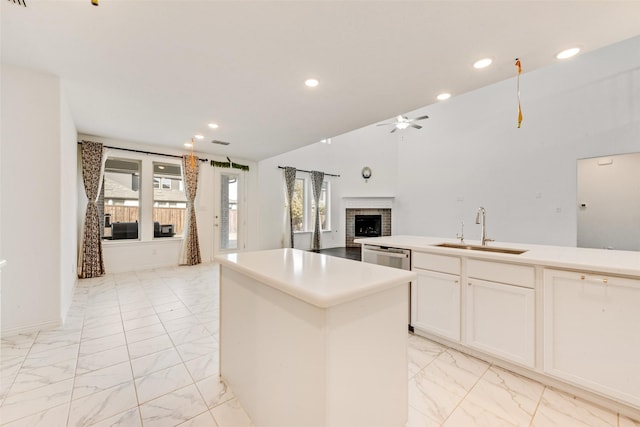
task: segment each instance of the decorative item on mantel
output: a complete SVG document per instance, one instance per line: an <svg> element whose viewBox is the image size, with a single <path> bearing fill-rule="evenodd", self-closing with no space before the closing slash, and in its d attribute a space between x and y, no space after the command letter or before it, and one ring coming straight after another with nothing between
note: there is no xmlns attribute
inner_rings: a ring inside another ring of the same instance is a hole
<svg viewBox="0 0 640 427"><path fill-rule="evenodd" d="M367 183L369 178L372 176L372 172L370 167L366 166L362 169L361 174L365 181L365 183Z"/></svg>

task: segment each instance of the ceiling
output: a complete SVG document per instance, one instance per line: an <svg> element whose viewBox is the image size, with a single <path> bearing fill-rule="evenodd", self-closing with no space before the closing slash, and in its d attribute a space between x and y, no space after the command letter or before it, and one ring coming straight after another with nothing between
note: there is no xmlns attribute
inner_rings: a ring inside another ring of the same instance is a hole
<svg viewBox="0 0 640 427"><path fill-rule="evenodd" d="M1 0L1 62L59 75L78 133L179 148L197 132L206 137L196 143L196 151L251 160L263 159L432 104L437 94L446 90L455 96L515 76L514 58L522 59L523 73L558 62L555 53L578 44L584 53L640 34L640 1L632 1L288 1L171 1L101 0L97 8L88 0L27 0L27 8ZM492 57L494 64L483 71L473 69L472 62L483 57ZM313 90L303 84L310 76L321 81ZM210 143L213 138L232 143L226 147ZM217 130L207 128L209 122L220 124ZM379 127L381 133L389 133L388 127Z"/></svg>

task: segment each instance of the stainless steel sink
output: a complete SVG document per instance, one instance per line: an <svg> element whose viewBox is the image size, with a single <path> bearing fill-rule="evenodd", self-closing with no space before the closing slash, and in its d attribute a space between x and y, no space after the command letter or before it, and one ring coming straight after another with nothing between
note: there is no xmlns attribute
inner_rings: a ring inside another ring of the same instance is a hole
<svg viewBox="0 0 640 427"><path fill-rule="evenodd" d="M451 243L441 243L434 246L440 247L469 250L481 251L499 253L518 255L528 251L524 250L495 247L474 245Z"/></svg>

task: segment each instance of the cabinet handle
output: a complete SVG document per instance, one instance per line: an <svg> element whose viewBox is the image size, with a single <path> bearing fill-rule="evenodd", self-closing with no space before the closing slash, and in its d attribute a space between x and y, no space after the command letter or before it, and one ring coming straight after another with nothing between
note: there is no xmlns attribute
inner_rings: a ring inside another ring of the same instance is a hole
<svg viewBox="0 0 640 427"><path fill-rule="evenodd" d="M598 279L595 278L591 279L586 279L588 278L584 275L580 275L580 280L594 281L596 282L600 281L604 284L608 284L608 278L604 278Z"/></svg>

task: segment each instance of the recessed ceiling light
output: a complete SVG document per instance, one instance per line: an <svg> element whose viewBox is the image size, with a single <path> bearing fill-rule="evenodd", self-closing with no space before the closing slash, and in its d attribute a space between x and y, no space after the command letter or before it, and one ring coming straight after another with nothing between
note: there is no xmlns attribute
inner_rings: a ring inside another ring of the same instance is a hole
<svg viewBox="0 0 640 427"><path fill-rule="evenodd" d="M216 129L219 128L219 125L215 123L210 123L209 122L208 127L212 129Z"/></svg>
<svg viewBox="0 0 640 427"><path fill-rule="evenodd" d="M442 93L436 96L439 101L443 101L448 99L452 96L451 95L450 93Z"/></svg>
<svg viewBox="0 0 640 427"><path fill-rule="evenodd" d="M488 58L484 58L477 61L473 64L473 67L477 69L480 69L488 67L492 62L492 59Z"/></svg>
<svg viewBox="0 0 640 427"><path fill-rule="evenodd" d="M321 143L326 144L331 144L332 142L331 138L328 138L320 140Z"/></svg>
<svg viewBox="0 0 640 427"><path fill-rule="evenodd" d="M194 145L190 142L185 142L184 145L185 147L190 148Z"/></svg>
<svg viewBox="0 0 640 427"><path fill-rule="evenodd" d="M316 79L308 79L305 81L305 85L309 87L317 87L319 83L320 82Z"/></svg>
<svg viewBox="0 0 640 427"><path fill-rule="evenodd" d="M568 49L559 52L556 56L557 59L567 59L576 55L580 50L580 48L576 47Z"/></svg>
<svg viewBox="0 0 640 427"><path fill-rule="evenodd" d="M200 134L198 134L194 135L195 138L199 140L201 140L205 137L204 136Z"/></svg>

